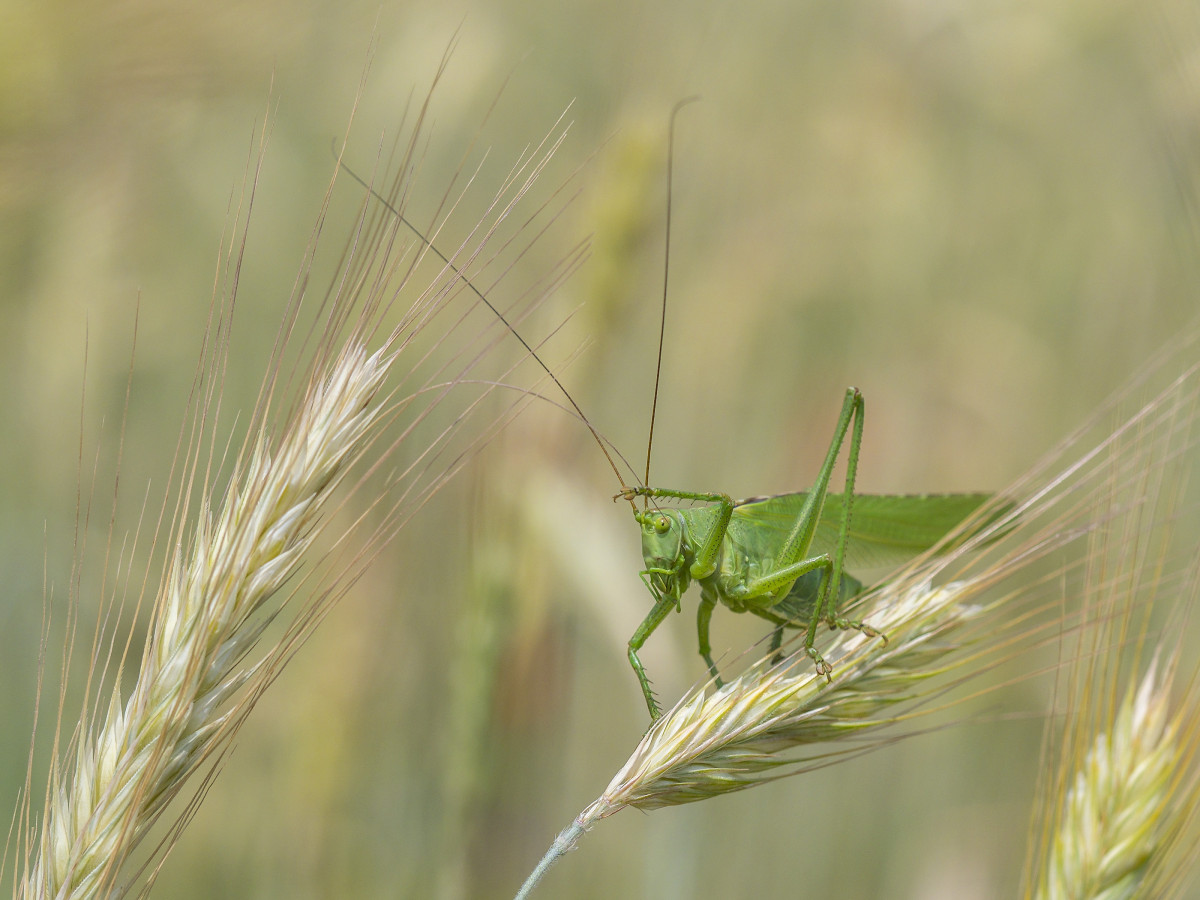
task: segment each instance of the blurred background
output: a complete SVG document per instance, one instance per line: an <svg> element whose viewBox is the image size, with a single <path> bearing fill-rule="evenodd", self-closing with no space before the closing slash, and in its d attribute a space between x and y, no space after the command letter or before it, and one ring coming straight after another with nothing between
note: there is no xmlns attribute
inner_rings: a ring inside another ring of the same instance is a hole
<svg viewBox="0 0 1200 900"><path fill-rule="evenodd" d="M168 471L204 328L229 208L268 107L275 112L242 278L225 408L249 411L333 166L329 141L344 134L372 42L376 47L345 158L369 171L381 133L398 130L405 104L424 97L447 45L457 43L433 102L430 148L409 207L431 216L461 159L484 168L452 226L464 234L523 149L542 140L568 105L569 137L536 189L545 199L568 180L579 196L520 264L526 284L589 238L589 262L521 328L533 340L555 333L544 354L596 426L640 469L644 458L662 288L667 118L676 100L701 95L678 119L668 321L651 482L741 496L804 489L824 455L846 385L860 386L867 400L859 489L892 492L998 489L1021 474L1193 319L1200 268L1196 213L1200 192L1200 21L1188 3L704 2L320 2L128 0L102 4L0 0L0 575L7 587L0 602L0 796L13 803L25 778L44 596L63 602L75 558L104 550L73 546L78 497L97 453L111 457L119 434L137 317L134 387L125 434L118 536L132 530L143 494ZM159 897L511 896L554 836L603 788L644 731L647 715L623 646L647 609L636 526L609 499L617 486L585 428L553 408L535 404L413 519L268 692L154 889ZM1019 877L1042 722L994 714L1045 709L1046 685L1028 682L979 702L980 723L927 735L838 766L704 804L606 819L547 879L537 897L994 897L1013 893ZM668 704L701 675L691 603L650 640L642 658ZM718 609L713 648L736 655L762 635L761 626ZM79 588L84 615L106 587L95 565ZM350 220L333 216L322 239L340 248ZM34 773L45 773L50 741L40 741ZM101 488L93 515L106 521L111 502Z"/></svg>

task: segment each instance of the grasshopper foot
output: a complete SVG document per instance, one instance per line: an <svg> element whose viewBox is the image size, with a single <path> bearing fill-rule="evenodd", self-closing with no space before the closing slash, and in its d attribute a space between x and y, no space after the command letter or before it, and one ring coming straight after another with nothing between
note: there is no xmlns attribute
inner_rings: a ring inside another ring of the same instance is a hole
<svg viewBox="0 0 1200 900"><path fill-rule="evenodd" d="M613 502L624 501L631 501L638 497L644 496L648 496L652 493L651 489L644 487L632 487L626 488L612 496Z"/></svg>
<svg viewBox="0 0 1200 900"><path fill-rule="evenodd" d="M653 696L648 695L646 698L649 712L652 723L661 717L662 714L661 707Z"/></svg>
<svg viewBox="0 0 1200 900"><path fill-rule="evenodd" d="M832 667L828 664L817 650L813 647L805 647L806 652L813 661L815 666L818 677L824 677L827 683L831 682Z"/></svg>
<svg viewBox="0 0 1200 900"><path fill-rule="evenodd" d="M834 618L827 621L828 626L832 629L852 629L860 632L867 637L879 638L886 645L888 641L886 634L861 621L838 618Z"/></svg>

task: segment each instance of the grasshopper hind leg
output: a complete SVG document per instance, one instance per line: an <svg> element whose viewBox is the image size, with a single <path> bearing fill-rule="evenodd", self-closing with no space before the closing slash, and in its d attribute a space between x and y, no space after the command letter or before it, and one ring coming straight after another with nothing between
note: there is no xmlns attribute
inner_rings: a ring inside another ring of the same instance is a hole
<svg viewBox="0 0 1200 900"><path fill-rule="evenodd" d="M783 626L809 630L804 643L805 653L813 662L819 676L831 680L832 668L815 646L816 626L822 622L831 629L856 630L869 637L878 637L886 644L887 636L864 621L847 619L839 616L818 614L817 601L826 586L827 574L821 570L814 570L798 579L782 602L773 608L772 612L787 615L787 620L777 626L771 642L772 651L778 651ZM838 588L836 609L863 592L865 584L848 573L843 571ZM777 663L781 658L777 652L771 663Z"/></svg>
<svg viewBox="0 0 1200 900"><path fill-rule="evenodd" d="M855 630L871 638L880 638L884 644L888 643L886 634L876 629L863 620L849 619L833 614L824 616L824 623L832 630ZM843 608L845 604L864 591L864 583L843 571L839 592L839 596L836 600L836 608Z"/></svg>
<svg viewBox="0 0 1200 900"><path fill-rule="evenodd" d="M839 617L835 617L825 621L830 629L855 630L870 638L878 638L886 645L888 641L887 635L871 626L870 624L860 620L850 620Z"/></svg>

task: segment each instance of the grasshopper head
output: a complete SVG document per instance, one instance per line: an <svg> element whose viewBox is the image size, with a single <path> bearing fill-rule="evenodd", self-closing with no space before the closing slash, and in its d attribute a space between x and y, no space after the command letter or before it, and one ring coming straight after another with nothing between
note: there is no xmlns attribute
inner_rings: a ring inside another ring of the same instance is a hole
<svg viewBox="0 0 1200 900"><path fill-rule="evenodd" d="M686 572L684 557L685 531L681 516L674 510L649 509L635 513L635 518L641 526L643 555L650 581L659 594L678 596L686 588L686 584L679 584L680 574Z"/></svg>

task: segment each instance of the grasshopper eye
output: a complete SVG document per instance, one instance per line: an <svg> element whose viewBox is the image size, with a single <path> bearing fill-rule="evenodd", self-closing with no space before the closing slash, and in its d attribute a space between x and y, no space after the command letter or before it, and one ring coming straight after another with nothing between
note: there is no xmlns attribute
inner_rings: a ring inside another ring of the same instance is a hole
<svg viewBox="0 0 1200 900"><path fill-rule="evenodd" d="M669 520L664 516L660 516L654 521L655 530L660 534L666 533L669 530L670 526Z"/></svg>

